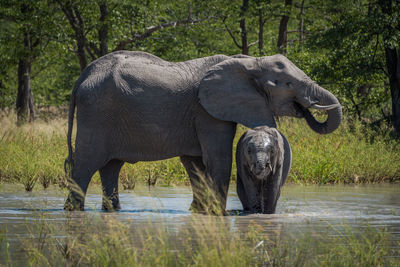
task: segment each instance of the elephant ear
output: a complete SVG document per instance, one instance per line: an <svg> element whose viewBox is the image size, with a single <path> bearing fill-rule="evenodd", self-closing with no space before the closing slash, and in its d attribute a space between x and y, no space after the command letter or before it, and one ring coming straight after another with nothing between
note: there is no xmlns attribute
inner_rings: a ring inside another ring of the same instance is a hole
<svg viewBox="0 0 400 267"><path fill-rule="evenodd" d="M244 210L248 211L252 210L254 203L257 203L257 189L253 181L251 181L251 175L252 175L249 171L248 161L245 158L244 152L246 147L245 145L248 141L248 137L247 132L242 135L237 144L236 155L237 177L237 182L236 187L238 196L242 204Z"/></svg>
<svg viewBox="0 0 400 267"><path fill-rule="evenodd" d="M257 62L256 58L232 58L215 65L209 70L201 81L199 87L199 98L201 104L209 114L218 119L226 121L233 121L242 124L247 127L252 128L263 125L271 127L276 127L275 121L271 109L267 106L265 93L258 88L257 77L260 71Z"/></svg>
<svg viewBox="0 0 400 267"><path fill-rule="evenodd" d="M283 134L279 132L282 138L283 144L284 155L282 156L284 157L283 160L282 175L281 186L284 184L289 174L290 168L291 168L292 156L291 148L289 143L287 139Z"/></svg>

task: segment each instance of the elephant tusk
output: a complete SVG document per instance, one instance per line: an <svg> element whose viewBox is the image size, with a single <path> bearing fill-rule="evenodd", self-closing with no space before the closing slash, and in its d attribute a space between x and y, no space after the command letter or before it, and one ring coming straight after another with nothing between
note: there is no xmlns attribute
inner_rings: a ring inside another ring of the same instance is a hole
<svg viewBox="0 0 400 267"><path fill-rule="evenodd" d="M267 80L265 84L268 86L276 87L274 86L276 86L276 82L270 81L272 80Z"/></svg>
<svg viewBox="0 0 400 267"><path fill-rule="evenodd" d="M267 164L267 168L271 171L270 172L274 171L272 169L272 166L269 164Z"/></svg>
<svg viewBox="0 0 400 267"><path fill-rule="evenodd" d="M326 106L315 104L311 105L310 108L312 108L320 110L330 110L338 108L339 108L343 107L338 103L339 104L326 105Z"/></svg>

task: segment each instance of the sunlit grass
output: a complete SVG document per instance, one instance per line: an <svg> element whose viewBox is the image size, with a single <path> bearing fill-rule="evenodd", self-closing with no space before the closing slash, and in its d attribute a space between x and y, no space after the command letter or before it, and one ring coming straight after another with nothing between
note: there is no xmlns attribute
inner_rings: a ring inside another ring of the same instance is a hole
<svg viewBox="0 0 400 267"><path fill-rule="evenodd" d="M22 183L27 191L31 191L36 183L41 183L46 187L51 183L55 183L64 178L63 167L64 156L66 146L62 144L65 142L65 120L59 119L50 120L50 122L38 121L32 124L27 124L17 128L14 119L16 115L12 112L0 114L0 123L2 126L0 130L0 179L3 181L17 182Z"/></svg>
<svg viewBox="0 0 400 267"><path fill-rule="evenodd" d="M282 120L278 127L285 135L291 145L293 156L293 161L290 176L291 181L302 184L313 183L317 184L336 183L360 183L389 182L400 181L400 165L396 163L400 161L400 142L396 140L391 139L385 131L379 133L367 128L356 122L351 124L345 121L342 124L339 129L328 135L319 135L315 133L301 120L288 119Z"/></svg>
<svg viewBox="0 0 400 267"><path fill-rule="evenodd" d="M67 120L58 116L44 120L40 119L31 124L27 124L20 127L16 126L16 114L12 111L3 111L0 115L0 160L0 181L5 182L13 182L22 183L27 191L31 191L36 184L40 184L44 187L48 187L49 184L58 184L65 187L66 180L64 172L64 161L67 155L66 134ZM121 182L130 190L136 182L140 183L164 185L185 184L189 184L185 171L178 158L148 163L125 164L121 171ZM100 181L98 173L96 173L92 181L99 183Z"/></svg>
<svg viewBox="0 0 400 267"><path fill-rule="evenodd" d="M278 129L285 134L291 145L293 154L293 160L292 167L288 181L302 184L353 183L400 181L400 165L395 163L400 162L400 142L390 139L384 131L378 133L368 129L358 123L350 124L344 121L338 130L328 135L319 135L313 132L302 119L281 119L278 125ZM46 187L50 184L58 184L65 187L65 178L63 166L67 154L66 135L67 122L65 112L61 115L51 116L44 119L39 119L35 123L17 127L13 111L2 111L0 115L0 182L15 182L23 184L27 191L32 190L34 186L40 185ZM168 160L153 162L140 162L136 164L125 164L121 171L120 182L125 189L132 189L135 184L164 185L175 185L190 184L186 173L178 157ZM246 129L239 125L234 143L233 154L235 154L236 144L240 136ZM232 181L236 180L236 168L234 160L232 171ZM96 183L101 182L97 173L92 181Z"/></svg>
<svg viewBox="0 0 400 267"><path fill-rule="evenodd" d="M47 223L45 219L39 217L35 224L26 225L28 236L20 240L21 245L9 243L5 227L0 233L0 262L8 265L53 266L158 266L254 266L396 266L400 265L399 250L400 242L385 229L375 229L367 226L357 229L344 225L340 229L327 225L325 231L287 233L278 231L265 233L261 225L250 222L246 227L232 228L224 217L206 216L194 216L185 224L172 231L162 224L153 225L149 222L145 225L137 225L119 221L116 217L99 214L70 220L56 227ZM11 246L19 246L18 251L23 253L23 257L15 257L16 250Z"/></svg>

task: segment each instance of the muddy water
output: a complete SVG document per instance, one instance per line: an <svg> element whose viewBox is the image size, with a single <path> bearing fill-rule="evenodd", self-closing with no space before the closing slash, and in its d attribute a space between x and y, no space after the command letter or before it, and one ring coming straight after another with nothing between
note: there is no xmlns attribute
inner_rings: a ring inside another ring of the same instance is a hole
<svg viewBox="0 0 400 267"><path fill-rule="evenodd" d="M277 209L277 214L271 215L264 215L256 214L244 216L237 215L242 207L233 186L229 195L227 209L232 211L230 216L224 218L225 222L230 225L232 229L246 229L250 222L256 222L262 226L265 232L283 232L287 233L325 231L335 226L346 225L357 228L369 226L376 228L386 228L396 240L400 240L400 184L386 185L342 186L308 186L286 185L283 190ZM120 193L120 198L122 210L118 212L107 213L100 210L101 206L100 188L95 186L91 187L86 198L86 211L69 214L63 211L64 200L67 193L55 187L45 190L39 190L29 193L25 192L21 186L4 184L0 186L0 230L7 227L7 239L9 243L19 242L30 235L27 229L33 229L39 220L44 220L55 228L68 220L78 220L94 214L116 218L123 222L139 227L152 223L154 225L161 224L170 231L178 230L186 225L188 221L200 215L194 215L188 210L193 196L189 187L151 187L141 187L131 191L124 191ZM60 237L65 233L59 232Z"/></svg>

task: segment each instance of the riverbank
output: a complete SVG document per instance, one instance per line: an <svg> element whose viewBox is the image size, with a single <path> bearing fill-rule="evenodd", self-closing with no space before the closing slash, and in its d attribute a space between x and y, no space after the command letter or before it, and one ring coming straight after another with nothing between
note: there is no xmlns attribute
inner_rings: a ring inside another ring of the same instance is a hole
<svg viewBox="0 0 400 267"><path fill-rule="evenodd" d="M385 130L375 131L367 129L358 123L352 124L345 122L334 133L327 135L319 135L312 132L303 120L295 119L281 119L278 123L278 129L285 134L291 145L293 153L293 163L288 182L302 184L357 183L400 182L400 168L396 162L400 162L400 142L390 138ZM65 111L60 113L56 109L45 114L52 114L29 124L17 127L14 111L0 112L0 182L22 183L28 192L38 185L46 187L50 184L57 184L64 188L66 182L63 165L67 154L66 135L67 123ZM137 184L156 184L165 186L189 184L186 173L178 158L168 160L124 165L120 175L120 181L123 188L132 189ZM246 129L239 125L234 144L235 152L237 140ZM236 180L236 167L233 161L232 176L232 182ZM97 173L92 181L96 183L101 182Z"/></svg>

